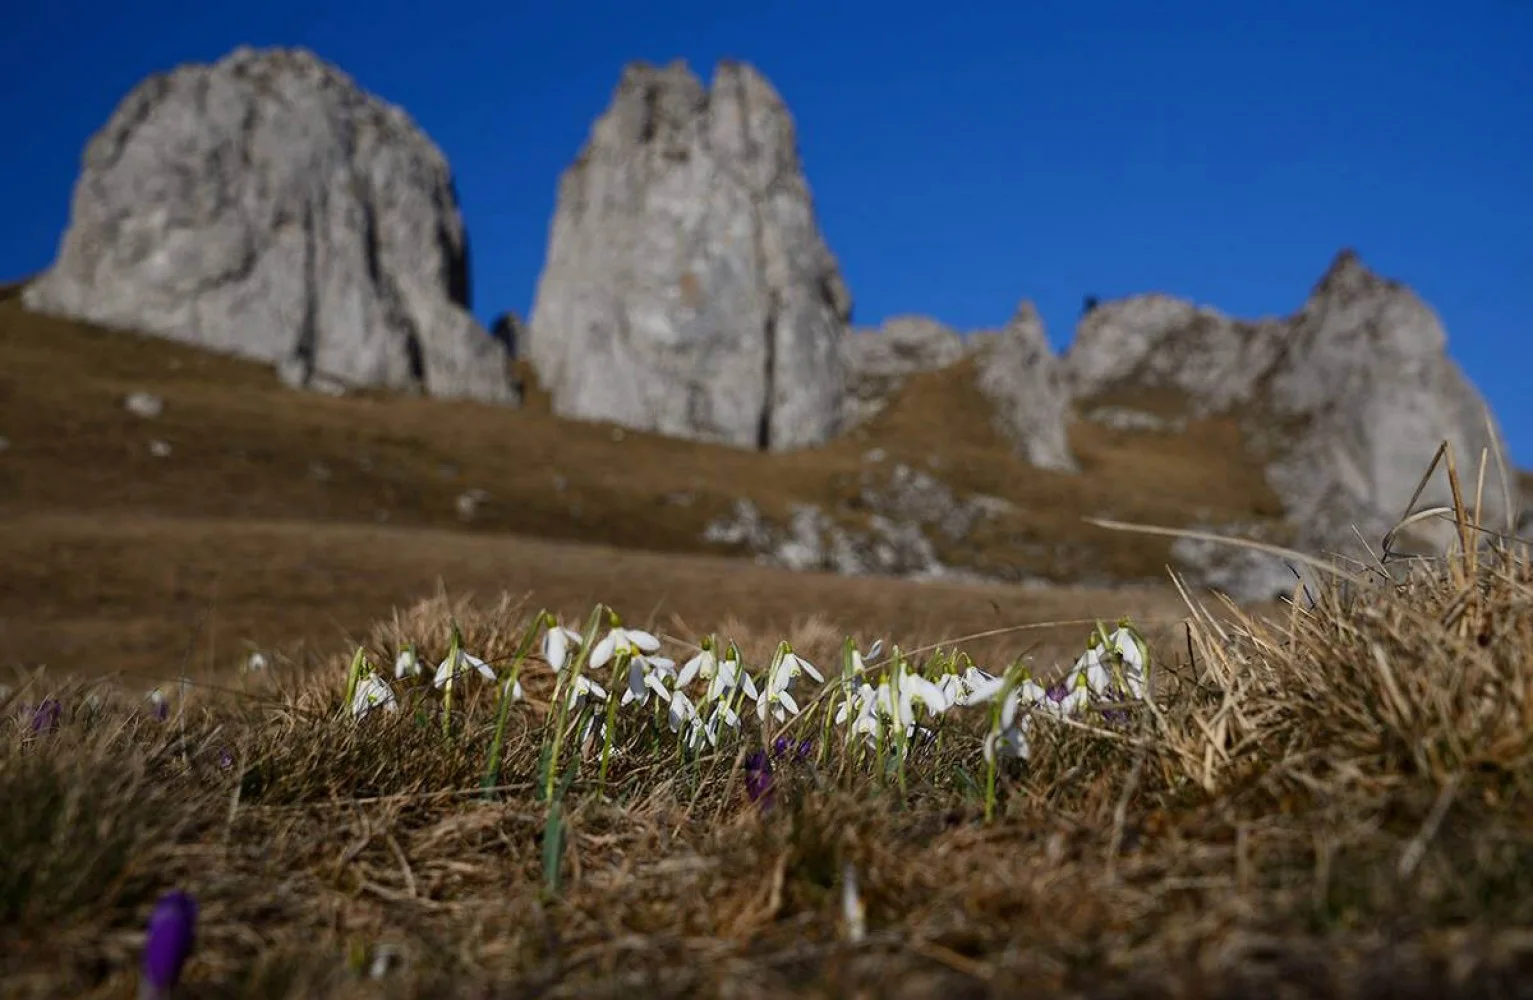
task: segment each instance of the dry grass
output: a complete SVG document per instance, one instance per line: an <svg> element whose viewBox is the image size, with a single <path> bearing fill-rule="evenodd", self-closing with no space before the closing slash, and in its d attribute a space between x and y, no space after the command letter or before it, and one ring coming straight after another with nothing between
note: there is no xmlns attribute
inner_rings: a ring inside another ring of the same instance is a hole
<svg viewBox="0 0 1533 1000"><path fill-rule="evenodd" d="M1168 542L1084 525L1081 515L1169 525L1269 517L1272 503L1255 469L1226 461L1240 442L1233 423L1205 421L1181 436L1074 429L1082 477L1036 473L1005 453L963 368L918 378L874 424L826 447L786 456L755 455L554 420L537 394L525 411L372 396L336 400L285 392L263 368L156 341L38 318L0 300L0 584L0 646L23 665L0 709L0 995L131 997L146 914L162 890L186 888L203 907L186 997L722 995L1499 996L1524 992L1532 939L1533 572L1523 551L1419 565L1407 581L1325 592L1315 606L1260 618L1178 602L1166 591L927 584L782 573L703 553L701 525L742 494L780 515L792 501L851 506L868 447L936 473L960 491L1001 495L1015 507L947 557L1032 575L1161 576ZM587 758L559 803L566 827L557 892L544 885L549 806L537 791L551 679L535 662L511 718L495 797L480 796L495 708L484 688L468 687L453 737L444 737L432 703L358 724L338 715L352 642L386 663L405 638L439 660L455 618L473 652L503 663L537 606L575 617L600 600L672 637L729 634L758 665L784 635L817 664L832 665L843 632L915 646L1030 623L964 644L993 667L1025 652L1040 674L1079 651L1087 626L1052 622L1127 613L1148 624L1160 667L1157 703L1119 726L1038 723L1031 760L1003 769L997 818L984 822L979 723L958 723L910 760L905 793L832 749L824 761L779 764L772 808L754 806L741 788L744 745L688 761L641 719L628 720L606 785ZM849 863L868 911L867 939L848 942L839 897ZM148 422L124 414L121 397L138 388L164 396L167 412ZM167 722L145 711L143 687L182 677ZM241 676L228 668L253 645L282 651L269 673ZM473 524L458 523L452 501L469 486L493 494ZM27 708L48 695L63 707L59 728L35 734ZM361 973L387 948L400 959L380 981ZM148 455L151 438L172 443L169 459Z"/></svg>
<svg viewBox="0 0 1533 1000"><path fill-rule="evenodd" d="M1004 768L997 819L984 823L977 790L979 732L959 726L911 758L907 794L832 751L820 764L779 764L773 806L754 806L741 791L742 748L685 762L638 717L627 724L606 786L588 759L561 802L567 827L557 892L544 887L546 810L535 789L550 682L545 668L529 666L528 702L514 707L495 801L477 796L494 710L483 688L469 693L459 732L446 739L427 707L355 722L339 717L346 656L313 668L287 663L232 690L193 689L168 722L154 722L129 697L89 710L80 683L36 684L17 699L56 695L66 707L60 729L35 736L23 722L6 730L1 751L0 978L7 996L130 996L143 922L155 894L174 886L193 891L204 907L198 950L189 968L187 996L983 996L1503 996L1523 993L1533 951L1533 570L1522 547L1418 566L1405 582L1331 590L1279 619L1218 621L1189 605L1185 647L1163 645L1156 702L1121 726L1037 724L1031 760ZM530 609L512 600L479 607L438 598L375 627L366 643L381 660L405 637L440 658L454 616L469 647L494 662L510 655ZM868 937L848 942L839 904L844 865L854 869L867 910ZM815 662L831 664L840 629L810 619L790 639ZM385 946L402 960L377 982L359 972ZM778 636L741 630L742 646L760 658Z"/></svg>

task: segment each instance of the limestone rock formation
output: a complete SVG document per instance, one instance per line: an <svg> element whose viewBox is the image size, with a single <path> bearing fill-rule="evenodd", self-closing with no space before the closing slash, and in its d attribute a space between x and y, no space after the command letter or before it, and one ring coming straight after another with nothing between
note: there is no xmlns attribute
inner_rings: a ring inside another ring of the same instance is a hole
<svg viewBox="0 0 1533 1000"><path fill-rule="evenodd" d="M1323 540L1351 537L1353 524L1372 542L1396 522L1442 440L1451 443L1466 483L1472 483L1483 452L1488 459L1485 515L1496 528L1504 527L1507 513L1497 467L1512 469L1500 445L1500 432L1477 390L1447 353L1447 338L1438 316L1409 288L1371 273L1353 251L1342 251L1287 326L1282 355L1269 380L1267 398L1272 415L1281 425L1302 427L1291 448L1281 450L1268 470L1269 480L1286 503L1290 519ZM1439 472L1417 505L1451 503L1445 475ZM1450 528L1440 524L1420 541L1440 545Z"/></svg>
<svg viewBox="0 0 1533 1000"><path fill-rule="evenodd" d="M887 320L878 329L855 329L841 342L847 389L843 400L842 423L844 428L860 424L878 413L900 389L908 375L937 370L956 363L966 355L966 347L962 338L955 330L933 319L922 316L898 316Z"/></svg>
<svg viewBox="0 0 1533 1000"><path fill-rule="evenodd" d="M349 77L305 50L240 48L213 65L192 64L149 78L131 91L88 145L56 262L24 291L24 303L35 310L141 331L275 364L286 381L300 386L418 388L432 395L514 402L501 348L468 314L469 283L464 231L451 176L442 154L403 111L363 92Z"/></svg>
<svg viewBox="0 0 1533 1000"><path fill-rule="evenodd" d="M1283 503L1293 548L1359 558L1358 533L1374 547L1399 517L1440 442L1447 439L1463 468L1474 469L1483 449L1490 449L1485 511L1495 526L1505 525L1505 507L1496 478L1498 436L1481 397L1446 353L1446 337L1438 317L1409 288L1371 273L1352 250L1339 253L1302 308L1289 318L1244 322L1164 296L1144 296L1099 306L1083 319L1065 361L1068 383L1082 412L1147 408L1162 420L1175 410L1188 417L1228 412L1240 418L1248 445L1265 466L1268 483ZM1277 559L1216 552L1205 543L1177 544L1175 554L1238 599L1266 598L1293 588L1294 572ZM1417 506L1447 503L1446 480L1439 473ZM1429 544L1444 539L1440 527L1418 539Z"/></svg>
<svg viewBox="0 0 1533 1000"><path fill-rule="evenodd" d="M840 346L850 316L851 300L817 225L812 199L800 166L793 120L779 95L753 67L735 62L720 63L708 88L679 60L661 68L639 62L626 67L608 110L598 119L577 159L561 178L547 256L528 330L526 353L560 415L747 447L781 450L821 443L838 431L843 380Z"/></svg>
<svg viewBox="0 0 1533 1000"><path fill-rule="evenodd" d="M1006 327L981 347L977 356L978 369L977 388L991 400L998 425L1028 461L1039 468L1070 472L1078 468L1069 448L1066 432L1071 406L1060 363L1049 347L1040 317L1031 301L1023 301Z"/></svg>

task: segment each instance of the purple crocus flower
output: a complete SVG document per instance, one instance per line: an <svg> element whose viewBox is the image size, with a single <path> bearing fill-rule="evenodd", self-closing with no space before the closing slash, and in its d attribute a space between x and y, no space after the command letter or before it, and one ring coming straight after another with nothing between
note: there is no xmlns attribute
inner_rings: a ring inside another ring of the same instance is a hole
<svg viewBox="0 0 1533 1000"><path fill-rule="evenodd" d="M774 758L780 758L787 754L791 746L790 740L786 737L778 737L774 742L772 756Z"/></svg>
<svg viewBox="0 0 1533 1000"><path fill-rule="evenodd" d="M178 982L184 965L194 946L197 905L188 894L177 890L164 894L157 903L149 921L142 968L147 995L151 997L168 997Z"/></svg>
<svg viewBox="0 0 1533 1000"><path fill-rule="evenodd" d="M745 784L747 793L752 802L759 804L763 809L771 806L773 777L769 758L764 751L756 751L748 757L745 766L746 777Z"/></svg>
<svg viewBox="0 0 1533 1000"><path fill-rule="evenodd" d="M218 764L221 769L227 769L233 766L234 762L234 756L232 752L229 748L225 747L219 749L218 758Z"/></svg>
<svg viewBox="0 0 1533 1000"><path fill-rule="evenodd" d="M1121 729L1127 726L1129 719L1129 715L1127 711L1123 709L1107 709L1102 712L1103 719L1106 724L1112 728L1117 729Z"/></svg>
<svg viewBox="0 0 1533 1000"><path fill-rule="evenodd" d="M1053 702L1057 704L1063 702L1069 692L1069 688L1067 684L1063 679L1047 687L1046 692L1047 697Z"/></svg>
<svg viewBox="0 0 1533 1000"><path fill-rule="evenodd" d="M798 745L796 753L796 760L800 762L807 760L813 750L813 741L808 738L804 738Z"/></svg>
<svg viewBox="0 0 1533 1000"><path fill-rule="evenodd" d="M32 710L30 722L30 727L33 733L39 734L56 730L60 724L61 706L55 698L47 698Z"/></svg>

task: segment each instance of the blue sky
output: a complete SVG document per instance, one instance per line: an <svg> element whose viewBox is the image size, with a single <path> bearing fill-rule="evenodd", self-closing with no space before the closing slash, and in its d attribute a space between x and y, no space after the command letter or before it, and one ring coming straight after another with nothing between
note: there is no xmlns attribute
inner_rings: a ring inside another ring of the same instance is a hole
<svg viewBox="0 0 1533 1000"><path fill-rule="evenodd" d="M212 61L239 44L308 46L417 118L453 164L471 239L475 313L487 321L506 307L527 314L543 256L558 174L571 161L628 60L685 58L706 77L719 57L744 58L762 69L790 103L824 231L853 292L860 325L908 311L933 315L961 329L1000 325L1024 296L1036 300L1056 346L1068 344L1082 297L1166 290L1245 316L1291 312L1342 245L1355 246L1374 269L1413 285L1446 321L1452 352L1493 404L1520 465L1533 466L1533 397L1523 390L1533 291L1533 6L1529 0L1286 0L1094 0L976 3L698 2L694 0L462 3L147 0L133 5L73 0L14 0L0 36L0 107L13 145L0 160L0 189L9 196L0 231L0 279L43 268L55 251L84 142L141 77L186 61Z"/></svg>

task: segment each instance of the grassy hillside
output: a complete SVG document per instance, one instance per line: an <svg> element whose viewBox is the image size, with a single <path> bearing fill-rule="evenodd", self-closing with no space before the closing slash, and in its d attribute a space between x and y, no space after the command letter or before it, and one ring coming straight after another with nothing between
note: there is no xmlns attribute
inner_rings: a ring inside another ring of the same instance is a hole
<svg viewBox="0 0 1533 1000"><path fill-rule="evenodd" d="M1181 435L1118 432L1082 422L1071 435L1085 472L1075 477L1035 470L1012 455L993 429L967 366L911 379L902 396L873 422L824 447L785 455L764 455L557 419L535 385L523 410L366 393L338 399L283 388L268 368L152 338L29 314L12 295L0 306L0 494L0 559L13 568L0 583L0 642L22 663L163 670L171 659L214 663L251 643L333 638L434 590L440 577L451 592L530 589L552 601L602 599L660 613L755 615L760 625L783 625L806 592L818 594L813 610L861 623L949 618L965 627L1050 615L1075 618L1100 594L826 579L770 572L741 561L630 561L621 573L598 550L550 548L552 542L694 557L732 554L700 540L705 524L748 496L770 517L785 518L792 503L814 503L854 527L868 518L859 497L865 472L877 483L897 461L930 472L963 496L985 494L1006 503L962 542L937 541L949 563L1016 578L1164 581L1167 542L1108 533L1080 522L1084 514L1169 524L1259 516L1276 508L1256 469L1240 463L1234 426L1210 420ZM129 414L122 400L136 390L161 396L165 410L153 419ZM471 489L488 494L466 522L457 499ZM744 603L729 588L685 582L718 576L741 581Z"/></svg>

